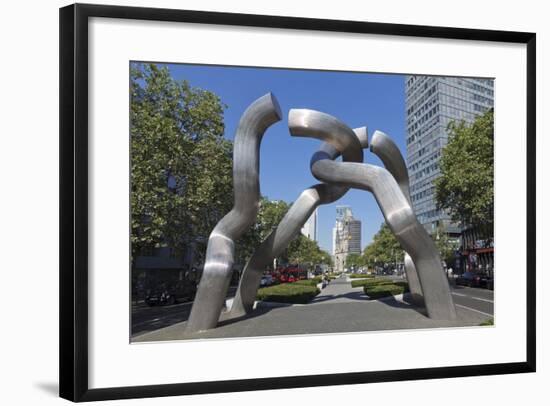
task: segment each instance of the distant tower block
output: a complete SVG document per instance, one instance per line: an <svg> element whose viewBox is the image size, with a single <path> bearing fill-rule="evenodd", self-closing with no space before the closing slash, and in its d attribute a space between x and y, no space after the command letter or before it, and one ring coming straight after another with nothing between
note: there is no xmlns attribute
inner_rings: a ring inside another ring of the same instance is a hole
<svg viewBox="0 0 550 406"><path fill-rule="evenodd" d="M313 241L318 241L317 226L318 222L318 209L315 209L315 210L312 214L308 219L301 229L301 234Z"/></svg>
<svg viewBox="0 0 550 406"><path fill-rule="evenodd" d="M337 271L340 272L344 270L345 263L346 259L349 254L361 254L361 221L355 218L354 218L352 210L350 206L336 206L336 221L335 226L333 229L333 248L334 264Z"/></svg>

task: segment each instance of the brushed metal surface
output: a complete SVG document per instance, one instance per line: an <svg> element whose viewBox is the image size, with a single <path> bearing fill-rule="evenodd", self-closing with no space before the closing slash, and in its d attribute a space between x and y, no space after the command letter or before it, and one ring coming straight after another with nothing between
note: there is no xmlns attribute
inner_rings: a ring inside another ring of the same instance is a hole
<svg viewBox="0 0 550 406"><path fill-rule="evenodd" d="M278 225L255 251L245 266L230 313L230 317L239 317L252 311L263 272L268 265L283 251L297 234L310 216L319 205L331 203L341 198L350 188L335 185L317 184L303 191L290 208ZM333 160L342 155L343 161L351 161L362 162L363 158L362 148L368 148L368 138L366 126L352 130L335 118L322 113L309 117L318 121L318 125L323 127L329 138L341 140L333 146L329 143L323 143L318 151L313 155L318 157L323 156L327 159Z"/></svg>
<svg viewBox="0 0 550 406"><path fill-rule="evenodd" d="M206 258L203 272L189 318L186 324L186 332L192 333L209 329L216 327L226 296L233 268L234 258L234 243L254 222L258 212L260 196L259 173L259 149L262 138L268 127L281 120L282 115L278 102L273 94L269 93L253 102L241 116L234 140L233 162L234 205L231 211L222 218L215 227L210 235L207 247Z"/></svg>
<svg viewBox="0 0 550 406"><path fill-rule="evenodd" d="M408 171L405 160L398 147L394 142L393 139L383 132L377 130L374 133L370 145L370 151L379 157L385 167L394 177L410 205L412 208L412 202L410 197L409 180ZM404 262L405 272L413 301L419 305L424 305L422 297L422 290L415 265L409 254L405 251Z"/></svg>
<svg viewBox="0 0 550 406"><path fill-rule="evenodd" d="M370 145L370 151L379 157L385 167L394 177L400 188L410 204L413 205L410 198L409 181L409 177L406 163L398 147L390 136L378 130L376 130L372 136L372 139Z"/></svg>
<svg viewBox="0 0 550 406"><path fill-rule="evenodd" d="M456 319L456 311L447 279L441 268L441 261L435 245L433 241L424 228L418 221L407 198L403 193L396 180L387 169L369 164L350 162L338 162L319 156L311 161L311 170L313 175L322 182L361 189L372 192L384 216L387 223L405 251L409 253L416 266L427 312L430 318L441 320L451 320ZM310 118L315 116L311 111L291 110L289 114L289 128L292 135L319 139L336 145L343 141L332 139L323 127L318 127L321 122Z"/></svg>

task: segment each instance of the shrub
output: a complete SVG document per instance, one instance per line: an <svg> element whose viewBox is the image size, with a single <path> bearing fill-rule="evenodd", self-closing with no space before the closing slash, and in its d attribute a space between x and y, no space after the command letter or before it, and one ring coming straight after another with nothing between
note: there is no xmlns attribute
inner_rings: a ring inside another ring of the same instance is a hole
<svg viewBox="0 0 550 406"><path fill-rule="evenodd" d="M363 286L364 291L367 296L371 299L377 299L389 296L399 295L409 291L408 284L405 282L397 282L393 283L384 283L372 285L367 285Z"/></svg>
<svg viewBox="0 0 550 406"><path fill-rule="evenodd" d="M351 286L354 287L360 287L376 285L383 284L392 284L393 282L391 279L387 278L367 278L369 279L353 280L351 282Z"/></svg>
<svg viewBox="0 0 550 406"><path fill-rule="evenodd" d="M491 318L479 324L481 326L493 326L494 324L494 320L495 319Z"/></svg>
<svg viewBox="0 0 550 406"><path fill-rule="evenodd" d="M316 277L311 279L299 280L292 283L299 285L314 286L322 282L320 277Z"/></svg>
<svg viewBox="0 0 550 406"><path fill-rule="evenodd" d="M320 293L320 290L315 286L308 285L295 282L262 288L258 290L257 299L259 300L286 303L296 303L303 304L307 303L318 294Z"/></svg>
<svg viewBox="0 0 550 406"><path fill-rule="evenodd" d="M360 278L375 278L375 275L369 274L351 274L350 273L349 278L353 279Z"/></svg>

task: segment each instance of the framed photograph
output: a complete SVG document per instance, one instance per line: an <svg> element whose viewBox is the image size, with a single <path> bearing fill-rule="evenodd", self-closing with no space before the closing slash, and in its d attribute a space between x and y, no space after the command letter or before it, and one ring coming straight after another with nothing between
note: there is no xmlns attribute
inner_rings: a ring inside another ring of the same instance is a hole
<svg viewBox="0 0 550 406"><path fill-rule="evenodd" d="M531 33L196 11L77 4L60 8L60 396L72 402L530 372L535 372L535 91L536 34Z"/></svg>

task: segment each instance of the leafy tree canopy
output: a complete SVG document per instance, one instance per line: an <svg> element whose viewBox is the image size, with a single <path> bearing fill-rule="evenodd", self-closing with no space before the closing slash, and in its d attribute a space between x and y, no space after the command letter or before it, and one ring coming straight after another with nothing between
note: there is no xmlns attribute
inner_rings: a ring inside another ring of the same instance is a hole
<svg viewBox="0 0 550 406"><path fill-rule="evenodd" d="M493 188L494 176L494 146L493 142L494 128L493 111L490 110L480 116L470 125L463 123L450 123L448 128L449 136L449 142L442 152L442 156L440 161L441 175L435 182L436 191L435 195L438 208L443 209L448 209L453 221L478 228L492 234L494 202Z"/></svg>
<svg viewBox="0 0 550 406"><path fill-rule="evenodd" d="M181 253L188 243L205 240L216 223L232 207L232 143L224 138L223 112L225 107L218 96L211 92L193 87L187 82L174 80L166 67L161 68L153 64L133 63L130 73L131 193L131 227L132 253L134 258L144 248L166 245L174 248Z"/></svg>
<svg viewBox="0 0 550 406"><path fill-rule="evenodd" d="M332 258L328 253L320 248L317 242L308 238L300 233L289 245L283 257L285 259L290 263L297 264L308 267L321 264L332 265Z"/></svg>
<svg viewBox="0 0 550 406"><path fill-rule="evenodd" d="M453 241L445 231L444 227L441 225L437 228L436 232L431 235L439 252L441 258L447 265L451 265L454 259L454 254L460 245L458 241Z"/></svg>
<svg viewBox="0 0 550 406"><path fill-rule="evenodd" d="M255 224L239 240L236 245L236 254L237 262L243 264L248 260L259 246L279 224L287 212L291 205L281 200L270 200L266 197L262 197L260 203L259 212ZM324 251L318 246L317 242L311 240L299 233L289 244L289 245L278 258L279 262L307 265L311 265L324 264L331 265L332 261L330 254Z"/></svg>
<svg viewBox="0 0 550 406"><path fill-rule="evenodd" d="M255 223L236 243L236 262L244 264L262 242L278 225L288 210L290 205L282 200L272 201L266 197L262 197L260 201L258 215Z"/></svg>
<svg viewBox="0 0 550 406"><path fill-rule="evenodd" d="M353 254L348 254L346 257L345 265L347 268L356 267L361 267L365 265L366 265L366 259L363 255L359 254L351 253Z"/></svg>
<svg viewBox="0 0 550 406"><path fill-rule="evenodd" d="M375 235L372 242L365 249L363 253L365 263L369 266L381 265L387 263L393 263L396 261L400 262L403 260L404 252L388 225L384 221L379 230Z"/></svg>

